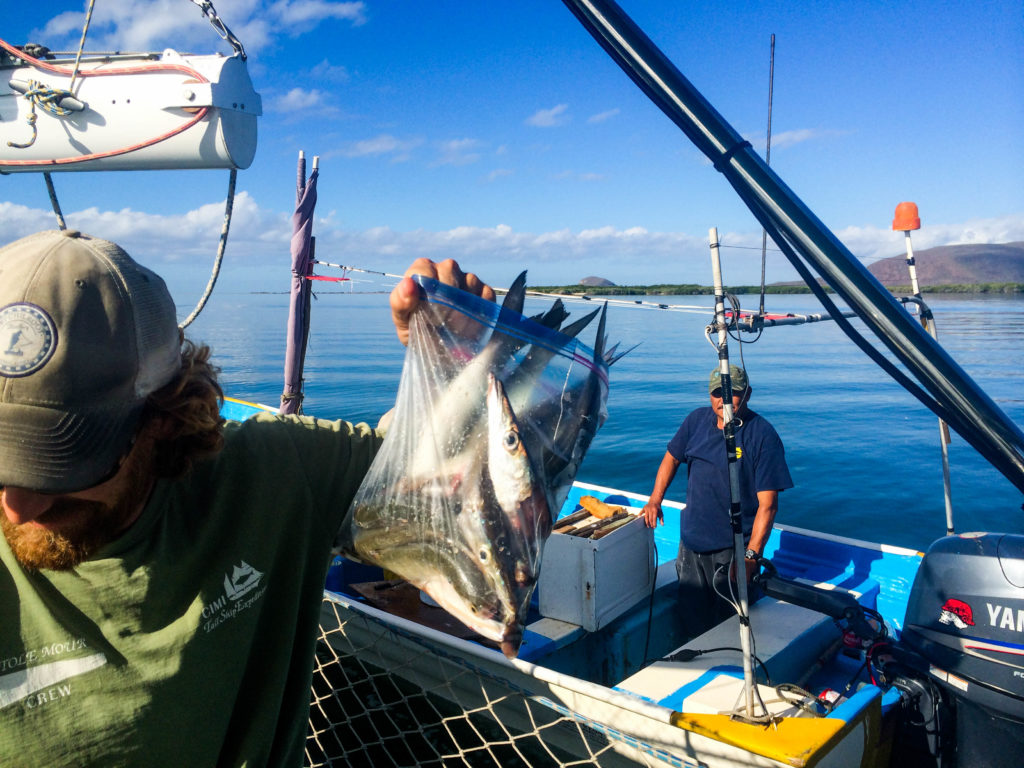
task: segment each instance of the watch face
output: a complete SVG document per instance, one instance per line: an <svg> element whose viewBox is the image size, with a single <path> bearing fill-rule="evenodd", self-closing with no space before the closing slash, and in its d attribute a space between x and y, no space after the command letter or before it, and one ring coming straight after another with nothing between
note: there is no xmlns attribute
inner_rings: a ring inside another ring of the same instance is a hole
<svg viewBox="0 0 1024 768"><path fill-rule="evenodd" d="M758 558L758 555L751 549L747 549L744 554L745 559L754 560Z"/></svg>

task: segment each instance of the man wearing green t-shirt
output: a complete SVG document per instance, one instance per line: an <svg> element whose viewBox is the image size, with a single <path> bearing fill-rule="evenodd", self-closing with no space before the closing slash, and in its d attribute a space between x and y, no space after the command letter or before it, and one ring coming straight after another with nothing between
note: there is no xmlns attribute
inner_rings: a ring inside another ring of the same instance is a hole
<svg viewBox="0 0 1024 768"><path fill-rule="evenodd" d="M218 413L222 395L207 349L182 338L165 283L114 244L72 231L39 233L0 248L0 596L0 766L214 766L298 765L302 761L319 607L333 536L382 439L367 426L267 414L226 426ZM406 272L433 276L493 301L494 291L450 261L436 264L421 258ZM393 321L404 344L419 294L407 278L391 294Z"/></svg>

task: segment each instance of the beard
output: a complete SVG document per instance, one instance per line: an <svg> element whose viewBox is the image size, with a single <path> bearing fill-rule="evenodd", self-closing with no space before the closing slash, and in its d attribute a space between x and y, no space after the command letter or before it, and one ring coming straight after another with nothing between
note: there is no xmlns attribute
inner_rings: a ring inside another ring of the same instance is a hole
<svg viewBox="0 0 1024 768"><path fill-rule="evenodd" d="M13 524L0 509L0 527L15 557L22 566L28 569L70 570L86 560L102 547L118 538L128 526L148 495L151 485L151 476L148 470L151 455L150 443L140 440L126 461L117 485L118 492L111 503L58 496L50 507L32 523Z"/></svg>

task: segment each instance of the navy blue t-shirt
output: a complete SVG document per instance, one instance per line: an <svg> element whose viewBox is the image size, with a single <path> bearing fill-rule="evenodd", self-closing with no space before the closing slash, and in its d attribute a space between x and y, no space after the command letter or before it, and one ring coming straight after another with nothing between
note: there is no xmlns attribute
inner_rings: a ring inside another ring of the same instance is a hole
<svg viewBox="0 0 1024 768"><path fill-rule="evenodd" d="M733 539L729 519L731 500L728 464L723 432L717 428L717 418L713 409L708 406L695 410L687 416L668 446L668 452L688 468L686 506L681 517L681 540L691 551L702 552L724 549L732 546ZM744 535L749 538L758 506L757 491L782 490L794 487L785 460L783 443L769 421L749 410L742 415L742 423L735 431L735 442L737 447Z"/></svg>

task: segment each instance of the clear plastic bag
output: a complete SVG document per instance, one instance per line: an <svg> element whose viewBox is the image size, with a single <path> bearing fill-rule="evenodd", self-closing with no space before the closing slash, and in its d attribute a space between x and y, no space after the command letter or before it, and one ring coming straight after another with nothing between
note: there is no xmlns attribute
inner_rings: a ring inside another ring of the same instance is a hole
<svg viewBox="0 0 1024 768"><path fill-rule="evenodd" d="M541 550L591 441L607 415L608 367L603 358L604 313L601 317L594 350L572 338L596 313L559 330L568 315L560 301L535 319L522 316L525 273L513 285L501 306L427 278L417 278L425 300L411 318L409 342L394 413L382 447L357 493L340 532L337 547L345 556L392 571L424 591L448 612L513 657L519 650L525 617L539 573Z"/></svg>

